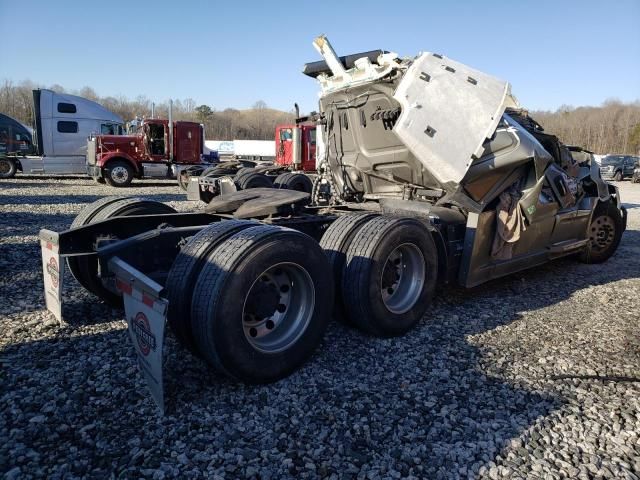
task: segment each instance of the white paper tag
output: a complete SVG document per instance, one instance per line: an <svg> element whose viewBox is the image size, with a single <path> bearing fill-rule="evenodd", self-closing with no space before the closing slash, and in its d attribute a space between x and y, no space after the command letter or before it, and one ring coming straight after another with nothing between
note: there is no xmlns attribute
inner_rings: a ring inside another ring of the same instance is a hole
<svg viewBox="0 0 640 480"><path fill-rule="evenodd" d="M62 323L62 290L65 265L58 252L58 245L52 243L45 240L41 240L42 259L44 283L46 307L51 312L52 312L58 321Z"/></svg>

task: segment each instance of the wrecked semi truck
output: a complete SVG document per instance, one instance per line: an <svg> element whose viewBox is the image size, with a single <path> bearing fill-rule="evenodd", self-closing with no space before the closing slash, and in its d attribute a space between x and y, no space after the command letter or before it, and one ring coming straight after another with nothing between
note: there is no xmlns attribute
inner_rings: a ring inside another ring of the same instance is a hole
<svg viewBox="0 0 640 480"><path fill-rule="evenodd" d="M627 222L617 188L602 181L596 164L574 162L565 147L520 109L510 93L510 84L437 54L425 53L406 59L381 51L338 58L324 36L313 41L325 62L308 64L304 70L321 84L319 131L323 144L319 188L314 194L289 190L256 188L218 196L198 212L177 214L169 205L137 198L104 198L83 209L67 232L40 231L47 307L59 317L63 314L62 292L65 264L80 284L106 302L124 307L131 338L153 395L162 407L162 350L165 321L183 346L221 372L246 383L274 382L299 368L317 348L332 314L370 334L384 337L405 334L427 313L437 285L455 283L469 287L570 254L587 263L603 262L615 252Z"/></svg>

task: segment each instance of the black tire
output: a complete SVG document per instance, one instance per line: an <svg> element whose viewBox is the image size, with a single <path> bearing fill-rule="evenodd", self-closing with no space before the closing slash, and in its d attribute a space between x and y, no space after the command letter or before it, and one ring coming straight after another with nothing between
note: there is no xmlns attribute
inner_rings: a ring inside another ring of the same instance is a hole
<svg viewBox="0 0 640 480"><path fill-rule="evenodd" d="M112 203L126 200L127 197L104 197L84 207L72 222L70 228L74 228L86 225L92 222L93 219L99 211L105 208ZM67 266L74 277L85 289L89 289L85 284L81 271L80 263L85 260L80 257L71 256L66 258Z"/></svg>
<svg viewBox="0 0 640 480"><path fill-rule="evenodd" d="M127 187L132 183L134 172L130 165L125 160L113 160L106 165L103 169L103 177L109 186L121 188Z"/></svg>
<svg viewBox="0 0 640 480"><path fill-rule="evenodd" d="M120 198L106 204L96 212L90 220L84 224L88 224L120 216L126 216L152 214L172 213L176 212L173 208L163 203L137 198ZM98 262L95 255L89 255L87 256L75 257L75 271L74 276L83 287L110 305L118 308L122 308L122 300L121 296L104 287L101 280L98 276Z"/></svg>
<svg viewBox="0 0 640 480"><path fill-rule="evenodd" d="M233 177L233 179L236 184L240 181L242 177L250 173L255 173L256 171L254 167L240 167L236 172Z"/></svg>
<svg viewBox="0 0 640 480"><path fill-rule="evenodd" d="M219 166L211 166L213 167L208 167L204 169L200 175L204 177L205 176L214 175L218 174L221 170Z"/></svg>
<svg viewBox="0 0 640 480"><path fill-rule="evenodd" d="M613 177L614 181L619 182L623 180L623 175L621 171L617 171Z"/></svg>
<svg viewBox="0 0 640 480"><path fill-rule="evenodd" d="M73 221L70 228L74 228L89 224L99 211L103 209L110 204L126 200L131 197L109 196L111 197L104 197L84 207Z"/></svg>
<svg viewBox="0 0 640 480"><path fill-rule="evenodd" d="M319 243L320 247L323 248L331 266L334 280L334 285L339 286L342 282L342 275L348 249L357 234L367 222L378 216L378 214L370 213L349 213L341 216L332 223L324 233ZM333 315L335 319L345 323L351 323L345 309L342 295L337 293L334 305Z"/></svg>
<svg viewBox="0 0 640 480"><path fill-rule="evenodd" d="M364 331L376 336L385 337L401 335L415 326L423 316L431 301L436 286L438 265L436 247L429 231L419 220L412 218L381 216L367 222L358 233L348 249L342 277L342 289L345 305L351 321Z"/></svg>
<svg viewBox="0 0 640 480"><path fill-rule="evenodd" d="M225 220L206 227L188 240L186 244L180 250L169 271L165 285L168 302L167 318L170 327L181 344L194 354L199 355L191 328L191 303L194 286L208 255L224 241L239 231L249 227L257 225L257 222L242 220Z"/></svg>
<svg viewBox="0 0 640 480"><path fill-rule="evenodd" d="M13 178L17 171L17 166L16 162L12 158L4 157L0 157L0 179L6 179Z"/></svg>
<svg viewBox="0 0 640 480"><path fill-rule="evenodd" d="M313 183L309 177L305 174L288 172L279 175L274 182L274 187L311 193L313 187Z"/></svg>
<svg viewBox="0 0 640 480"><path fill-rule="evenodd" d="M591 264L601 263L607 260L615 253L620 243L623 231L623 221L621 213L612 199L598 204L595 209L588 230L588 234L590 241L586 248L579 256L580 261Z"/></svg>
<svg viewBox="0 0 640 480"><path fill-rule="evenodd" d="M248 173L241 175L239 180L236 181L236 185L239 190L244 190L254 188L269 188L273 187L273 183L271 179L265 175L261 173L257 172L248 172Z"/></svg>
<svg viewBox="0 0 640 480"><path fill-rule="evenodd" d="M247 383L269 383L285 377L301 366L315 351L325 332L333 299L333 286L330 267L324 253L315 241L303 233L279 227L261 225L238 232L211 253L196 282L191 308L192 326L198 348L206 361L223 373ZM291 269L299 274L298 279L279 287L268 282L271 274L288 278L286 270ZM264 334L261 338L250 322L266 321L260 328ZM261 344L275 333L271 344ZM293 319L296 329L286 324ZM285 339L278 342L277 335L284 335ZM287 308L284 297L292 301ZM283 323L274 325L272 318Z"/></svg>

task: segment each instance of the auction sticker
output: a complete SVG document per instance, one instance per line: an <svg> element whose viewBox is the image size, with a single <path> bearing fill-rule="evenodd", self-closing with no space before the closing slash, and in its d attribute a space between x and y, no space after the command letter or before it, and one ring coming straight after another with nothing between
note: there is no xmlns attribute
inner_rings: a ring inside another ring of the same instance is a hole
<svg viewBox="0 0 640 480"><path fill-rule="evenodd" d="M62 288L64 272L64 262L60 257L58 253L58 246L46 240L41 240L41 244L44 284L46 305L48 310L54 314L58 321L62 322Z"/></svg>

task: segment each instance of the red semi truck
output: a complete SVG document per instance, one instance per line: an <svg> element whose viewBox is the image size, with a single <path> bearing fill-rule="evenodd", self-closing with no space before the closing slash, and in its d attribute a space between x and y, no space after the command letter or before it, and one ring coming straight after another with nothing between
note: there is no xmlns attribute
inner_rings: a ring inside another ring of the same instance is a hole
<svg viewBox="0 0 640 480"><path fill-rule="evenodd" d="M114 187L124 187L129 186L133 178L175 178L183 168L195 165L203 165L202 157L204 141L203 125L192 122L157 119L146 119L134 135L99 135L90 137L88 141L87 160L87 173L98 182L105 182Z"/></svg>
<svg viewBox="0 0 640 480"><path fill-rule="evenodd" d="M295 125L280 125L276 127L276 163L277 165L307 172L316 172L316 124L297 124Z"/></svg>

